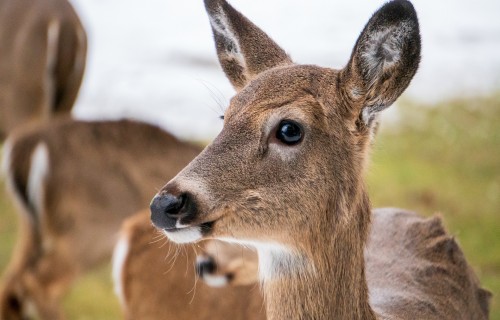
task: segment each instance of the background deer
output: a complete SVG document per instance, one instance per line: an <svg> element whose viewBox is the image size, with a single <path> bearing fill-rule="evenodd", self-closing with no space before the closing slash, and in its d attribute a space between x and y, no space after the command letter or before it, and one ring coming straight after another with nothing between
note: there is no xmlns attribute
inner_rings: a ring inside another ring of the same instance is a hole
<svg viewBox="0 0 500 320"><path fill-rule="evenodd" d="M258 284L258 257L256 251L249 248L242 247L237 245L219 241L207 241L203 243L203 252L197 255L196 262L196 269L199 276L207 284L213 287L223 287L228 285L235 286Z"/></svg>
<svg viewBox="0 0 500 320"><path fill-rule="evenodd" d="M445 233L438 219L427 220L401 210L390 211L376 218L385 221L374 237L369 237L371 209L364 182L370 145L379 112L391 105L410 83L420 61L420 36L416 12L409 1L397 0L387 3L372 16L356 42L348 64L340 70L293 63L288 55L262 31L223 0L205 0L220 63L237 92L225 113L223 130L209 146L160 191L151 203L153 223L173 241L186 243L206 238L219 239L257 247L259 259L259 277L263 284L268 318L274 319L487 319L489 292L481 289L456 242ZM365 266L364 249L367 243L371 251Z"/></svg>
<svg viewBox="0 0 500 320"><path fill-rule="evenodd" d="M116 292L120 300L126 319L211 319L266 319L262 296L255 284L248 286L230 286L215 288L210 287L202 281L197 281L195 274L196 253L201 254L206 243L202 243L200 247L181 246L161 238L161 234L151 225L149 210L139 213L126 220L122 228L119 241L115 249L113 261L113 273ZM235 251L242 253L241 249L222 244L218 249L211 248L213 254ZM236 252L231 253L236 257ZM215 241L209 241L211 245Z"/></svg>
<svg viewBox="0 0 500 320"><path fill-rule="evenodd" d="M90 122L59 119L24 127L13 132L5 144L3 166L7 184L20 212L19 219L20 225L19 238L0 290L0 319L24 319L37 316L43 319L59 319L63 317L59 304L60 299L77 276L110 257L122 222L128 216L145 207L165 177L172 177L199 152L199 148L178 140L155 126L126 120Z"/></svg>
<svg viewBox="0 0 500 320"><path fill-rule="evenodd" d="M82 80L86 62L87 39L84 29L77 15L69 2L65 0L0 0L0 137L0 141L14 128L21 124L27 123L35 120L46 120L57 114L69 114L73 106Z"/></svg>

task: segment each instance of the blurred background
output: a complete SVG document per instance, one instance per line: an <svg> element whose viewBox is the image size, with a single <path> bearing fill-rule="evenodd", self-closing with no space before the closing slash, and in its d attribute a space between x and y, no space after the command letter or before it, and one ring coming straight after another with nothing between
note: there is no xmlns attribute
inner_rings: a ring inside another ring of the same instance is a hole
<svg viewBox="0 0 500 320"><path fill-rule="evenodd" d="M109 118L129 116L160 124L180 136L208 141L219 132L221 125L217 118L233 93L217 62L209 24L202 1L149 0L145 1L123 0L72 0L83 21L89 35L88 66L82 90L76 106L75 115L82 118ZM495 0L446 0L442 1L416 0L414 4L419 14L423 43L422 62L418 73L405 95L409 99L426 103L440 101L450 98L485 94L500 87L500 2ZM370 16L385 1L345 1L311 0L306 2L295 0L236 0L230 2L274 38L292 57L296 62L340 68L346 64L355 41Z"/></svg>
<svg viewBox="0 0 500 320"><path fill-rule="evenodd" d="M413 0L420 19L423 48L421 67L406 93L384 116L369 175L369 186L374 205L405 207L427 215L438 213L442 215L449 230L458 240L485 287L494 292L492 319L500 319L500 126L500 0L445 0L439 1ZM81 18L89 37L88 64L83 84L73 114L80 119L100 119L135 118L159 125L182 138L207 143L220 131L223 122L219 119L234 92L217 63L210 27L201 1L146 0L71 0ZM371 15L385 1L271 0L232 0L232 4L275 39L297 62L339 68L345 65L358 35ZM113 295L109 277L109 267L105 266L80 281L64 303L69 319L115 319L120 317L119 307ZM15 213L9 200L2 194L0 201L0 271L8 261L15 236L16 224Z"/></svg>

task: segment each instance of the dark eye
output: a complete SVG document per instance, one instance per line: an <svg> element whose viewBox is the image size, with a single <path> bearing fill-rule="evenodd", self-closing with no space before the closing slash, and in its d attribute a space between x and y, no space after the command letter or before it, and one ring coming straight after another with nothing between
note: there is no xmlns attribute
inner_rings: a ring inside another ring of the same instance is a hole
<svg viewBox="0 0 500 320"><path fill-rule="evenodd" d="M280 123L276 132L276 138L283 143L287 145L294 145L300 142L303 136L303 132L301 126L297 123L293 121L289 120L284 120L280 122Z"/></svg>
<svg viewBox="0 0 500 320"><path fill-rule="evenodd" d="M11 310L16 313L20 313L22 307L18 297L14 296L15 295L10 295L8 298L7 302Z"/></svg>

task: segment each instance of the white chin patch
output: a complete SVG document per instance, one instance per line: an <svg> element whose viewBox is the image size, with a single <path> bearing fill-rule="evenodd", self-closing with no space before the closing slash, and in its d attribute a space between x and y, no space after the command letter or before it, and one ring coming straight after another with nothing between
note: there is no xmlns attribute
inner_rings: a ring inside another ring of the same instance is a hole
<svg viewBox="0 0 500 320"><path fill-rule="evenodd" d="M219 288L228 285L228 280L226 276L222 275L216 275L204 274L202 278L204 282L208 285L212 287Z"/></svg>
<svg viewBox="0 0 500 320"><path fill-rule="evenodd" d="M170 232L164 230L164 234L172 241L179 244L196 242L196 241L201 239L202 237L201 231L199 227L188 227L180 229L176 229L176 231Z"/></svg>

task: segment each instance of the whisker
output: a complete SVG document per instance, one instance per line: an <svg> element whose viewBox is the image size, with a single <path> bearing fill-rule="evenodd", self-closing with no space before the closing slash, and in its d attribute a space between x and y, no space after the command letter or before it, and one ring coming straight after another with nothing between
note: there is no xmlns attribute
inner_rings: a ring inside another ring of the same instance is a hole
<svg viewBox="0 0 500 320"><path fill-rule="evenodd" d="M196 293L196 289L199 277L196 271L196 259L194 259L193 262L194 275L194 283L192 289L187 293L191 293L192 292L193 294L189 302L189 304L192 304L193 301ZM198 253L197 252L195 247L194 245L190 247L194 250L195 256L196 257Z"/></svg>
<svg viewBox="0 0 500 320"><path fill-rule="evenodd" d="M164 239L165 239L164 235L160 235L162 234L158 235L152 236L152 238L149 243L150 245L153 244L157 243ZM164 243L163 245L165 245Z"/></svg>
<svg viewBox="0 0 500 320"><path fill-rule="evenodd" d="M207 105L210 109L219 115L219 118L223 119L223 115L225 112L225 105L227 105L226 100L227 102L227 98L225 98L222 92L216 87L205 81L201 79L197 79L209 92L211 97L219 108L219 112L210 106ZM217 89L217 93L213 91ZM223 114L221 116L220 113L221 113ZM211 87L208 86L211 85Z"/></svg>

